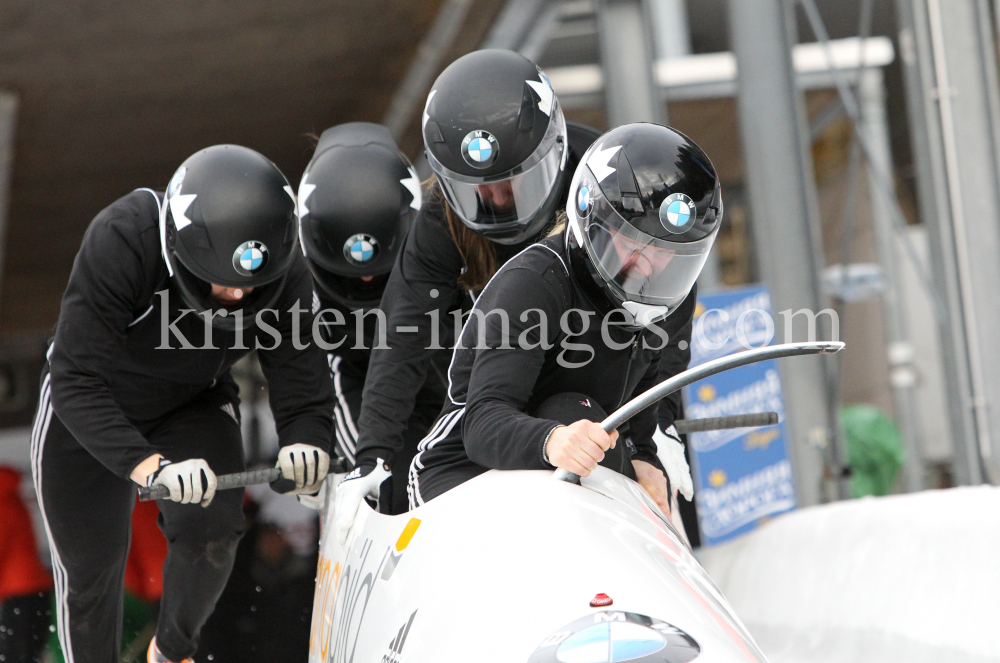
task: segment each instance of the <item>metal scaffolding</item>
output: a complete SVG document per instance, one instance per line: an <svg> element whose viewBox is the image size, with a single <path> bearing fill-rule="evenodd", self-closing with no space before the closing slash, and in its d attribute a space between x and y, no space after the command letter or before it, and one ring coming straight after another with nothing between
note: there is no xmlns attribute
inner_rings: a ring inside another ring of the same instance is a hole
<svg viewBox="0 0 1000 663"><path fill-rule="evenodd" d="M822 263L819 224L808 129L801 92L797 87L791 49L795 42L793 6L784 0L730 0L729 7L730 38L738 65L738 108L745 163L753 165L746 170L753 221L752 225L762 278L771 290L774 311L821 311L819 274ZM825 364L818 358L802 359L781 365L796 474L799 505L815 504L823 500L823 449L828 454L837 475L842 464L836 443L831 444L831 408L836 396L830 393ZM807 340L807 316L793 316L792 338L782 328L783 342Z"/></svg>
<svg viewBox="0 0 1000 663"><path fill-rule="evenodd" d="M929 248L936 286L944 301L945 314L939 322L943 349L950 422L954 441L956 478L960 484L997 483L1000 473L1000 373L993 369L1000 364L1000 308L997 304L996 285L1000 277L1000 95L998 87L994 24L987 0L956 0L945 5L938 0L897 0L912 145L916 161L920 210L930 234Z"/></svg>

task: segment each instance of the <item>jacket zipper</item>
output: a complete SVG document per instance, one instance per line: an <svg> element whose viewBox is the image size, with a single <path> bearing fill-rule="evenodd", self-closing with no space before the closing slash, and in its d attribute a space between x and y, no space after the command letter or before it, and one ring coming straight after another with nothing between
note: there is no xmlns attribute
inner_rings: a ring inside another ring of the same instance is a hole
<svg viewBox="0 0 1000 663"><path fill-rule="evenodd" d="M636 335L633 341L629 359L626 370L625 377L622 388L622 392L618 406L618 408L621 408L625 401L628 382L630 377L631 367L636 355L638 345L642 335L640 331Z"/></svg>

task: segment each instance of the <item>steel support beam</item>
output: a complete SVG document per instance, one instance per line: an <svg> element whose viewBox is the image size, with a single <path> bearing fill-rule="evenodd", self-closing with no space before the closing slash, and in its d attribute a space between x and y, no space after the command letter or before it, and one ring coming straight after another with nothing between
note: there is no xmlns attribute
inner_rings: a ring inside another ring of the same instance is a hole
<svg viewBox="0 0 1000 663"><path fill-rule="evenodd" d="M5 263L6 241L10 195L9 195L14 159L16 117L18 106L18 97L12 93L0 91L0 287L2 287L3 275Z"/></svg>
<svg viewBox="0 0 1000 663"><path fill-rule="evenodd" d="M382 121L398 141L409 125L415 112L422 107L429 89L438 73L442 59L453 44L471 6L471 0L444 0L441 5L430 29L418 48L415 58L390 102Z"/></svg>
<svg viewBox="0 0 1000 663"><path fill-rule="evenodd" d="M665 123L665 117L654 77L653 67L655 60L652 27L648 7L645 0L599 0L597 7L598 17L598 34L608 122L608 126L612 127L631 122L650 122Z"/></svg>
<svg viewBox="0 0 1000 663"><path fill-rule="evenodd" d="M654 83L658 85L655 73L660 62L677 60L691 55L691 45L689 24L684 0L649 0L648 8L652 23L657 61L654 65ZM709 254L698 280L699 293L711 292L722 287L721 265L718 249ZM659 88L662 113L661 120L667 124L668 111L665 104L664 89Z"/></svg>
<svg viewBox="0 0 1000 663"><path fill-rule="evenodd" d="M894 402L895 419L907 452L906 463L904 467L903 486L906 492L922 490L925 484L924 457L921 444L915 390L917 379L913 364L914 352L908 331L905 303L900 289L899 266L902 256L898 255L899 243L892 223L894 190L885 190L884 184L875 173L893 173L891 147L886 110L884 79L881 68L863 69L858 90L860 113L859 130L865 134L870 150L869 157L872 161L867 168L875 239L886 288L882 295L886 344L890 367L890 381Z"/></svg>
<svg viewBox="0 0 1000 663"><path fill-rule="evenodd" d="M656 54L659 59L671 59L691 55L691 45L690 32L685 4L685 0L650 0L649 8L654 27Z"/></svg>
<svg viewBox="0 0 1000 663"><path fill-rule="evenodd" d="M773 310L794 312L804 308L818 314L821 309L819 274L822 263L818 214L808 131L802 95L796 87L791 52L795 40L793 6L786 0L729 0L730 39L738 62L738 112L750 195L752 227L763 279L772 292ZM820 358L800 358L781 365L799 504L805 506L823 501L823 449L828 449L838 473L841 462L829 428L834 395L830 393L825 365ZM779 315L775 327L783 343L809 340L805 315L792 316L792 337L785 334L784 316Z"/></svg>
<svg viewBox="0 0 1000 663"><path fill-rule="evenodd" d="M921 213L929 231L931 260L937 286L945 301L946 315L941 325L950 422L954 437L956 478L961 485L1000 480L1000 373L994 369L1000 364L1000 308L997 304L996 284L1000 278L1000 98L998 91L995 34L987 0L897 0L905 76Z"/></svg>

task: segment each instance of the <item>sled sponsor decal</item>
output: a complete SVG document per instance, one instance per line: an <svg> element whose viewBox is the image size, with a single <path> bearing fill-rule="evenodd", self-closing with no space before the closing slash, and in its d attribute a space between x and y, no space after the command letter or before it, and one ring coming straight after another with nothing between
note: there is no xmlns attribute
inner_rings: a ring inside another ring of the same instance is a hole
<svg viewBox="0 0 1000 663"><path fill-rule="evenodd" d="M389 579L420 525L421 520L412 518L403 529L394 546L389 546L375 553L376 544L373 539L356 540L343 563L339 562L332 566L332 559L320 556L314 602L309 655L311 662L320 661L324 663L348 663L353 661L359 633L364 622L368 605L377 581ZM402 652L402 642L394 641L397 655Z"/></svg>
<svg viewBox="0 0 1000 663"><path fill-rule="evenodd" d="M395 547L398 552L402 552L409 544L415 534L421 523L420 519L412 518L408 523L401 534L395 545Z"/></svg>
<svg viewBox="0 0 1000 663"><path fill-rule="evenodd" d="M417 613L415 609L405 624L400 627L394 638L390 641L388 649L381 659L381 663L401 663L403 650L406 640L415 617Z"/></svg>
<svg viewBox="0 0 1000 663"><path fill-rule="evenodd" d="M332 647L329 652L329 656L322 659L328 663L346 663L353 660L359 632L363 623L379 569L389 551L381 556L371 554L374 543L370 538L363 542L353 545L347 557L337 586L333 609L333 619L328 632L332 634Z"/></svg>
<svg viewBox="0 0 1000 663"><path fill-rule="evenodd" d="M382 571L381 576L381 580L389 580L402 556L402 553L409 544L420 525L421 521L413 517L408 523L401 534L395 545L395 553L391 550Z"/></svg>
<svg viewBox="0 0 1000 663"><path fill-rule="evenodd" d="M332 630L333 609L336 599L336 594L341 573L341 566L339 562L333 565L332 560L323 556L319 557L310 635L309 654L311 659L326 661Z"/></svg>
<svg viewBox="0 0 1000 663"><path fill-rule="evenodd" d="M697 657L701 651L700 646L692 637L680 629L664 621L636 613L616 611L601 611L576 620L546 638L528 659L528 663L617 663L628 661L635 663L686 663Z"/></svg>

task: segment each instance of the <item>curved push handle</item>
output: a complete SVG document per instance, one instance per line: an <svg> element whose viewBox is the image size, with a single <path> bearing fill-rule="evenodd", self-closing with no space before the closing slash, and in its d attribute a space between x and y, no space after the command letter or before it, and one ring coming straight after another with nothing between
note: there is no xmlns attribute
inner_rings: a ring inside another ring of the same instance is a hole
<svg viewBox="0 0 1000 663"><path fill-rule="evenodd" d="M845 347L844 342L800 342L755 348L712 360L667 379L631 400L601 422L601 427L609 432L615 429L633 416L669 394L700 380L726 370L766 360L792 356L837 353ZM567 482L579 484L580 480L579 476L566 470L558 469L553 478Z"/></svg>

